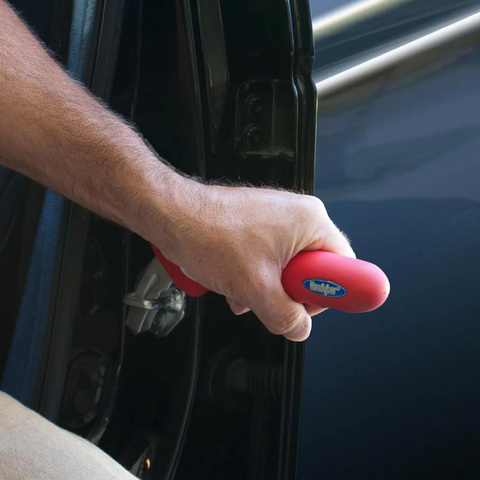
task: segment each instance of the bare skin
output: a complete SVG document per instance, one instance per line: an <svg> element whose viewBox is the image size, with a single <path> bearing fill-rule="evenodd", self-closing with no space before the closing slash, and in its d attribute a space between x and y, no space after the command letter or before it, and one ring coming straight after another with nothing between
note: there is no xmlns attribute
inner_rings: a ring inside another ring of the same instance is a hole
<svg viewBox="0 0 480 480"><path fill-rule="evenodd" d="M295 341L305 341L311 330L311 316L320 311L292 301L283 289L280 280L282 271L290 259L302 250L323 250L354 257L354 253L345 237L331 221L321 201L313 197L286 192L260 189L207 186L177 174L157 159L133 130L71 79L68 75L49 55L7 4L0 0L0 163L24 174L91 210L128 228L159 247L168 259L183 267L188 274L208 288L226 297L233 311L239 314L250 308L271 332Z"/></svg>

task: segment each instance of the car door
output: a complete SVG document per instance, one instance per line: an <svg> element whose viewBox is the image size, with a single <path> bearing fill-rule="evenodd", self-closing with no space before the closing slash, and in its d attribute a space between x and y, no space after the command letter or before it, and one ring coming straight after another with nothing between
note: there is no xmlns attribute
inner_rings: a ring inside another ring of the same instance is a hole
<svg viewBox="0 0 480 480"><path fill-rule="evenodd" d="M16 245L26 264L24 280L17 289L21 298L1 387L55 423L94 442L140 478L291 478L295 476L304 346L270 334L251 313L239 319L231 313L224 299L211 293L200 299L187 299L182 305L183 316L172 329L163 329L168 311L161 310L156 298L139 297L144 279L155 280L152 248L144 240L34 184L35 195L27 202L23 224L31 226L24 234L34 242ZM211 180L265 184L313 192L317 97L312 75L313 41L308 2L304 0L274 1L210 1L94 0L74 1L60 0L49 5L45 30L58 26L48 45L55 48L73 75L133 124L162 159L188 174ZM143 308L149 321L136 328L130 316ZM36 3L25 1L25 15L35 24Z"/></svg>
<svg viewBox="0 0 480 480"><path fill-rule="evenodd" d="M315 75L319 98L319 113L315 183L315 194L324 200L331 216L348 235L358 256L379 264L389 275L392 288L389 301L375 313L353 317L331 310L315 320L306 355L298 478L355 479L430 478L477 478L480 473L478 452L480 427L479 400L480 333L478 284L476 273L480 265L479 236L480 165L478 161L480 117L480 96L478 85L480 22L478 1L422 2L406 1L350 2L335 12L331 3L312 0L316 50Z"/></svg>

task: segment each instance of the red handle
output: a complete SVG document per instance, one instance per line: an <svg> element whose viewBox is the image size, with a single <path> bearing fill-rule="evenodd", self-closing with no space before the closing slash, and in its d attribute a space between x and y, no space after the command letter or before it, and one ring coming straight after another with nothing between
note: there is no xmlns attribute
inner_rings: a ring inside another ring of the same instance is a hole
<svg viewBox="0 0 480 480"><path fill-rule="evenodd" d="M152 248L157 258L164 268L167 273L176 285L188 295L194 297L202 296L209 290L190 278L182 272L181 268L176 265L165 258L159 249L152 244Z"/></svg>
<svg viewBox="0 0 480 480"><path fill-rule="evenodd" d="M381 306L389 295L390 287L388 279L382 270L375 265L364 261L322 251L302 252L292 259L284 270L282 276L282 283L286 291L291 298L300 303L313 305L323 308L331 308L350 313L359 313L371 311ZM204 295L208 290L184 274L180 268L166 259L156 247L152 245L153 250L158 259L176 285L188 295L194 297Z"/></svg>
<svg viewBox="0 0 480 480"><path fill-rule="evenodd" d="M379 267L371 263L323 251L313 251L311 252L302 252L292 259L284 270L282 276L282 283L286 291L291 298L300 303L309 304L324 308L331 308L350 313L360 313L374 310L382 305L388 297L390 290L390 285L387 277Z"/></svg>

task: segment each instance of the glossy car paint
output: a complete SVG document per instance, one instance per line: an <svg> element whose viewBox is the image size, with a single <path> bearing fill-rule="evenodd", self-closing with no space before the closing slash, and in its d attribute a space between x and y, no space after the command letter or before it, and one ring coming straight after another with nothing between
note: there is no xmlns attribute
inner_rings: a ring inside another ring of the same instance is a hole
<svg viewBox="0 0 480 480"><path fill-rule="evenodd" d="M480 412L480 333L477 271L480 267L480 94L478 80L480 68L480 34L474 34L388 69L319 100L319 116L315 192L325 203L333 220L349 235L358 256L378 264L389 275L392 289L390 299L379 311L355 317L332 311L317 317L307 345L298 479L382 478L479 478Z"/></svg>
<svg viewBox="0 0 480 480"><path fill-rule="evenodd" d="M442 25L450 23L452 18L466 16L478 10L478 0L361 0L339 3L335 9L326 8L324 0L312 0L311 5L316 51L314 67L316 80L327 77L344 68L345 64L354 64L363 62L366 57L373 57L392 50L400 43L420 37L429 32L438 30Z"/></svg>

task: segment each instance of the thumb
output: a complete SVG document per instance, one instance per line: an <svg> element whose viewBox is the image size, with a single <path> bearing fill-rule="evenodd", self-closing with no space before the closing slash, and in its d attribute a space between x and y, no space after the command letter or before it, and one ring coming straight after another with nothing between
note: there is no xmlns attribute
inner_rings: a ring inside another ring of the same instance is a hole
<svg viewBox="0 0 480 480"><path fill-rule="evenodd" d="M268 286L263 289L257 289L254 302L245 303L249 304L254 313L270 332L277 335L282 335L289 340L298 342L306 340L310 334L312 326L311 318L304 306L292 300L284 290L280 280Z"/></svg>

